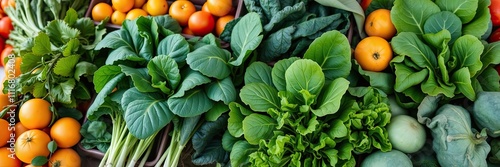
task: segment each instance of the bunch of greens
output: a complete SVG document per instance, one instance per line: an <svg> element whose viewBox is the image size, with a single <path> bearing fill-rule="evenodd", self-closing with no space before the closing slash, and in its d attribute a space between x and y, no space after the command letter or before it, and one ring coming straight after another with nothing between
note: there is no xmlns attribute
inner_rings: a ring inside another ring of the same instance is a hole
<svg viewBox="0 0 500 167"><path fill-rule="evenodd" d="M187 40L180 34L181 28L177 22L168 15L155 17L141 17L136 20L124 22L121 29L110 33L96 46L96 50L109 51L106 64L97 70L94 76L95 90L99 93L87 113L89 122L98 121L104 112L111 116L113 127L110 146L101 165L121 166L126 164L132 167L142 153L130 153L131 150L146 150L150 145L150 140L155 138L156 134L168 124L173 123L173 130L169 146L156 166L176 166L183 150L201 123L205 120L216 121L221 114L229 110L227 105L236 99L236 88L233 79L244 65L251 52L256 48L262 39L260 22L255 22L259 16L254 13L250 13L241 18L240 23L236 24L232 42L233 54L227 50L221 48L220 43L214 35L210 34L200 39L196 38ZM136 143L135 147L123 147L130 143ZM238 38L244 35L248 38ZM204 113L205 119L201 119Z"/></svg>
<svg viewBox="0 0 500 167"><path fill-rule="evenodd" d="M493 66L500 63L500 43L488 43L480 41L481 36L487 32L490 16L488 7L490 3L489 0L446 1L442 0L435 1L423 0L416 4L408 1L396 0L391 11L391 18L398 32L391 42L392 48L397 56L391 61L391 66L395 72L396 78L394 88L401 103L408 107L415 107L423 100L426 95L435 96L442 94L449 100L464 97L472 101L476 100L476 93L480 91L498 91L500 87L499 82L500 78L495 72Z"/></svg>
<svg viewBox="0 0 500 167"><path fill-rule="evenodd" d="M6 8L5 11L11 19L14 26L14 30L10 34L7 43L13 46L17 49L19 47L31 37L35 36L46 27L48 23L53 20L59 20L65 18L67 10L71 8L75 10L78 15L78 18L82 17L87 9L90 2L90 0L74 0L70 1L66 0L16 0L15 8L11 7ZM90 29L86 31L90 31Z"/></svg>
<svg viewBox="0 0 500 167"><path fill-rule="evenodd" d="M16 80L19 85L15 92L19 94L28 94L37 98L44 98L53 103L58 103L67 108L75 108L80 101L87 101L91 99L93 92L91 86L92 76L97 67L95 55L93 48L102 38L106 31L103 24L95 26L93 21L88 18L78 18L77 12L70 8L63 20L53 20L39 32L28 40L20 49L20 55L22 59L21 70L22 73Z"/></svg>
<svg viewBox="0 0 500 167"><path fill-rule="evenodd" d="M304 59L290 58L278 61L272 68L261 62L255 62L248 67L245 76L245 84L240 92L241 103L234 102L229 105L230 109L228 123L228 131L230 135L224 135L222 142L227 144L226 150L231 150L230 157L232 166L306 166L354 166L355 162L353 153L366 153L371 151L375 148L385 151L391 150L385 126L390 121L390 114L388 106L384 101L388 100L370 88L353 88L346 94L349 88L349 82L346 78L351 68L350 59L350 46L345 35L338 31L334 30L325 33L320 37L314 40L304 55Z"/></svg>
<svg viewBox="0 0 500 167"><path fill-rule="evenodd" d="M293 57L302 55L312 41L324 33L331 30L338 30L346 35L350 25L349 17L351 13L346 11L325 6L311 0L297 0L287 1L271 0L267 1L257 0L244 0L247 11L251 12L255 12L259 14L262 24L264 39L262 43L257 50L258 59L268 62L291 56ZM224 31L221 38L226 41L230 41L231 31ZM228 27L238 22L234 20Z"/></svg>

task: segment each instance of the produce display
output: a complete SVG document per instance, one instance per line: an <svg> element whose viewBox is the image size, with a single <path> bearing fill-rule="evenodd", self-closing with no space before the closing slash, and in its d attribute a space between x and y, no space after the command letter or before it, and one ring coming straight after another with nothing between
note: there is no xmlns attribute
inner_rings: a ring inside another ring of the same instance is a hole
<svg viewBox="0 0 500 167"><path fill-rule="evenodd" d="M259 166L424 167L432 166L453 167L477 167L500 166L500 0L337 0L109 0L0 0L0 60L2 68L0 90L0 166L17 167L26 166L69 167L88 166L110 167L233 166Z"/></svg>

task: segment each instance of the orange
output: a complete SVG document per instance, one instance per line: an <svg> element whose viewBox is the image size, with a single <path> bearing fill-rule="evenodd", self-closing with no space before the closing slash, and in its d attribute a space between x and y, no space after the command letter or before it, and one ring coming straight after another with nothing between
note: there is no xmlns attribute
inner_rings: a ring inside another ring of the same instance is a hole
<svg viewBox="0 0 500 167"><path fill-rule="evenodd" d="M391 10L385 9L377 9L368 15L365 21L365 25L364 27L365 31L368 36L378 36L383 38L387 40L390 40L396 33L396 29L391 20L390 11Z"/></svg>
<svg viewBox="0 0 500 167"><path fill-rule="evenodd" d="M113 11L112 7L109 4L102 2L100 3L99 3L92 8L92 19L96 21L101 21L105 19L107 17L111 17Z"/></svg>
<svg viewBox="0 0 500 167"><path fill-rule="evenodd" d="M146 0L135 0L134 3L134 8L140 8L145 4Z"/></svg>
<svg viewBox="0 0 500 167"><path fill-rule="evenodd" d="M126 13L125 13L118 11L114 11L111 17L111 23L117 25L122 25L122 24L126 17Z"/></svg>
<svg viewBox="0 0 500 167"><path fill-rule="evenodd" d="M136 1L132 0L112 0L112 5L113 9L114 9L121 12L125 13L129 11L134 7L134 2Z"/></svg>
<svg viewBox="0 0 500 167"><path fill-rule="evenodd" d="M211 13L209 9L208 8L208 4L205 2L202 7L201 10L201 11L205 11L206 12Z"/></svg>
<svg viewBox="0 0 500 167"><path fill-rule="evenodd" d="M358 44L355 49L354 54L355 59L364 70L373 71L381 71L385 69L389 64L392 58L392 50L390 44L385 39L380 37L372 36L373 37L368 37L361 40Z"/></svg>
<svg viewBox="0 0 500 167"><path fill-rule="evenodd" d="M25 163L31 163L32 159L38 156L48 156L50 153L47 146L50 141L51 141L49 135L42 131L37 129L32 129L34 130L29 130L20 135L15 144L15 151L18 158Z"/></svg>
<svg viewBox="0 0 500 167"><path fill-rule="evenodd" d="M59 149L56 151L54 153L50 158L49 161L49 167L80 167L81 165L81 159L78 153L74 150L70 148L66 148L64 149Z"/></svg>
<svg viewBox="0 0 500 167"><path fill-rule="evenodd" d="M145 16L144 17L148 15L149 14L145 11L141 9L133 9L129 11L126 16L126 19L130 20L134 20L141 16Z"/></svg>
<svg viewBox="0 0 500 167"><path fill-rule="evenodd" d="M50 106L51 106L49 102L43 99L35 98L36 99L31 99L27 101L23 104L21 106L18 113L20 122L27 128L30 129L42 129L46 127L50 124L53 112L50 110Z"/></svg>
<svg viewBox="0 0 500 167"><path fill-rule="evenodd" d="M196 13L196 9L193 3L189 1L174 1L170 6L169 11L169 15L173 18L178 21L181 26L186 26L188 23L189 18L195 11Z"/></svg>
<svg viewBox="0 0 500 167"><path fill-rule="evenodd" d="M6 147L1 147L0 150L0 166L11 167L21 167L22 163L10 149L12 148Z"/></svg>
<svg viewBox="0 0 500 167"><path fill-rule="evenodd" d="M21 57L16 57L12 60L8 60L5 67L4 66L4 71L5 75L7 78L12 79L19 76L22 73L20 67L21 67L22 59Z"/></svg>
<svg viewBox="0 0 500 167"><path fill-rule="evenodd" d="M15 124L15 135L16 141L18 137L23 133L29 130L29 129L24 126L21 122L19 122Z"/></svg>
<svg viewBox="0 0 500 167"><path fill-rule="evenodd" d="M81 138L81 136L80 132L81 126L79 122L75 119L70 117L63 117L65 118L61 118L54 123L50 129L50 135L60 148L69 148L77 144Z"/></svg>
<svg viewBox="0 0 500 167"><path fill-rule="evenodd" d="M211 14L212 14L215 16L221 17L227 15L232 9L232 0L207 0L206 3L207 3L207 7Z"/></svg>
<svg viewBox="0 0 500 167"><path fill-rule="evenodd" d="M163 15L167 14L169 8L168 4L166 0L148 0L145 5L146 5L146 12L150 15L155 16L159 15Z"/></svg>
<svg viewBox="0 0 500 167"><path fill-rule="evenodd" d="M11 137L10 137L12 132L14 132L12 127L10 129L9 122L4 119L0 119L0 147L2 147L6 145Z"/></svg>
<svg viewBox="0 0 500 167"><path fill-rule="evenodd" d="M217 36L220 36L224 29L227 23L234 19L234 16L230 15L226 15L226 16L221 17L218 19L217 20L215 26L215 31Z"/></svg>

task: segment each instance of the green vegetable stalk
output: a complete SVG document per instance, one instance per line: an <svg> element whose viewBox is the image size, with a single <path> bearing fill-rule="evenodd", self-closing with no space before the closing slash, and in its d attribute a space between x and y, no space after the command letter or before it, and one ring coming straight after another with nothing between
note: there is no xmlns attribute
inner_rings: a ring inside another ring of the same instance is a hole
<svg viewBox="0 0 500 167"><path fill-rule="evenodd" d="M90 0L75 0L71 1L49 0L16 0L16 8L9 7L4 10L11 19L14 26L14 31L11 32L7 43L11 45L16 49L20 48L22 44L28 42L30 37L34 36L44 29L50 21L55 20L59 20L65 18L67 10L72 9L76 10L78 17L82 17L87 9L90 2Z"/></svg>

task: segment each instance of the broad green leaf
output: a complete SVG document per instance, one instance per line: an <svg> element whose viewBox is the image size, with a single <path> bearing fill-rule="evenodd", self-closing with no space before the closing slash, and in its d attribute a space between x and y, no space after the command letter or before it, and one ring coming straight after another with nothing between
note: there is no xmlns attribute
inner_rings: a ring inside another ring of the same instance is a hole
<svg viewBox="0 0 500 167"><path fill-rule="evenodd" d="M306 90L313 95L319 95L324 85L325 81L325 76L320 66L315 62L311 60L305 59L301 59L303 60L298 60L291 64L289 68L285 71L286 90L294 94L297 99L301 99L300 91Z"/></svg>
<svg viewBox="0 0 500 167"><path fill-rule="evenodd" d="M209 98L214 101L221 101L225 104L227 105L231 102L235 101L236 99L237 94L236 89L230 77L229 77L222 80L217 80L212 82L205 87L206 91L208 98Z"/></svg>
<svg viewBox="0 0 500 167"><path fill-rule="evenodd" d="M223 114L229 111L229 106L221 102L216 102L213 107L205 114L205 120L208 121L215 121Z"/></svg>
<svg viewBox="0 0 500 167"><path fill-rule="evenodd" d="M228 126L228 130L231 135L235 137L241 137L243 134L243 123L242 125L243 120L245 117L246 116L242 114L242 110L246 110L246 108L235 102L231 102L229 105L230 111L229 110Z"/></svg>
<svg viewBox="0 0 500 167"><path fill-rule="evenodd" d="M73 26L76 22L78 18L78 14L76 10L72 8L70 8L70 10L69 8L67 12L66 10L66 15L64 16L64 20L68 25Z"/></svg>
<svg viewBox="0 0 500 167"><path fill-rule="evenodd" d="M500 64L500 56L497 55L500 55L500 42L493 42L495 43L490 43L484 44L484 50L481 56L481 61L483 64L482 70L481 71L483 71L492 64ZM24 64L24 60L23 58L23 62ZM480 73L482 72L478 72Z"/></svg>
<svg viewBox="0 0 500 167"><path fill-rule="evenodd" d="M465 24L469 22L473 19L476 14L476 11L478 7L478 0L464 0L460 1L442 0L436 0L435 2L439 7L441 10L446 11L453 12L454 15L458 16L463 24Z"/></svg>
<svg viewBox="0 0 500 167"><path fill-rule="evenodd" d="M187 91L185 95L181 97L177 98L172 98L172 97L168 99L168 105L171 111L175 114L181 117L192 117L200 115L206 112L211 109L214 103L214 102L209 99L206 94L203 90L195 89L193 90Z"/></svg>
<svg viewBox="0 0 500 167"><path fill-rule="evenodd" d="M55 141L56 140L53 140L49 142L47 146L50 152L53 153L56 151L58 146L57 145Z"/></svg>
<svg viewBox="0 0 500 167"><path fill-rule="evenodd" d="M462 30L463 34L469 34L474 36L478 38L481 38L488 30L488 25L491 20L490 11L488 7L489 5L490 7L490 0L478 0L478 4L477 8L476 13L473 20L470 22L464 25ZM471 12L469 11L462 11L465 12Z"/></svg>
<svg viewBox="0 0 500 167"><path fill-rule="evenodd" d="M87 86L82 82L77 82L76 86L72 93L73 93L73 97L80 100L90 100L92 98L92 94Z"/></svg>
<svg viewBox="0 0 500 167"><path fill-rule="evenodd" d="M461 19L451 12L447 11L442 11L432 15L425 21L424 26L424 30L425 34L430 33L437 33L445 29L448 30L451 35L452 41L456 40L456 39L462 35L462 22L459 20Z"/></svg>
<svg viewBox="0 0 500 167"><path fill-rule="evenodd" d="M78 62L80 58L80 55L73 55L65 57L59 59L53 69L54 73L65 77L69 77L73 75L75 67Z"/></svg>
<svg viewBox="0 0 500 167"><path fill-rule="evenodd" d="M165 29L175 33L181 33L182 29L178 22L169 15L162 15L153 17L152 18L158 25L160 29Z"/></svg>
<svg viewBox="0 0 500 167"><path fill-rule="evenodd" d="M457 39L451 49L451 53L453 56L454 54L457 59L457 63L458 63L456 67L460 68L464 67L468 67L469 68L470 76L475 76L477 72L481 70L482 66L481 57L482 52L483 54L484 47L480 40L477 38L471 35L464 35Z"/></svg>
<svg viewBox="0 0 500 167"><path fill-rule="evenodd" d="M427 79L423 83L422 81L421 88L422 92L428 95L435 96L442 94L450 98L454 97L456 86L452 84L448 85L443 83L442 78L437 78L435 72L431 71L429 71L429 75Z"/></svg>
<svg viewBox="0 0 500 167"><path fill-rule="evenodd" d="M232 150L231 151L230 156L230 160L231 166L238 167L236 166L241 166L250 165L249 159L249 155L252 153L256 152L258 150L258 146L255 146L250 144L246 141L244 140L240 140L235 143Z"/></svg>
<svg viewBox="0 0 500 167"><path fill-rule="evenodd" d="M292 43L292 35L295 31L297 29L293 26L289 26L289 27L284 28L277 31L271 34L261 43L259 48L258 50L259 54L258 58L265 62L268 62L273 60L277 58L288 51L291 47Z"/></svg>
<svg viewBox="0 0 500 167"><path fill-rule="evenodd" d="M145 59L141 57L139 57L139 55L132 50L134 48L130 48L126 46L122 46L110 52L106 60L105 64L107 65L111 65L116 64L117 61L123 60L127 60L140 62L141 61L145 61Z"/></svg>
<svg viewBox="0 0 500 167"><path fill-rule="evenodd" d="M72 103L72 99L71 94L73 89L74 89L76 82L74 79L70 78L64 82L61 82L55 85L54 86L50 91L50 95L54 100L55 101L60 102L65 104L69 104Z"/></svg>
<svg viewBox="0 0 500 167"><path fill-rule="evenodd" d="M305 59L310 59L318 63L321 67L323 71L326 78L330 80L335 79L339 77L346 77L349 75L351 68L351 49L347 37L343 34L336 30L332 30L321 35L321 37L315 39L305 53L304 56Z"/></svg>
<svg viewBox="0 0 500 167"><path fill-rule="evenodd" d="M476 98L476 94L472 86L471 82L471 78L470 73L468 67L463 67L452 74L451 81L452 82L453 82L461 93L466 96L469 100L474 101Z"/></svg>
<svg viewBox="0 0 500 167"><path fill-rule="evenodd" d="M95 91L98 93L107 85L109 81L110 81L117 76L121 74L123 74L120 67L118 66L108 65L107 65L100 67L94 74L94 79L93 77Z"/></svg>
<svg viewBox="0 0 500 167"><path fill-rule="evenodd" d="M97 70L98 69L96 65L89 62L84 61L80 61L77 65L76 63L74 74L74 77L76 81L80 81L81 76L88 77L89 81L93 82L92 81L92 77ZM24 60L23 61L24 63Z"/></svg>
<svg viewBox="0 0 500 167"><path fill-rule="evenodd" d="M129 40L129 43L133 44L133 48L134 52L142 58L149 60L152 58L154 50L153 47L153 39L152 35L150 31L150 28L152 20L148 19L144 17L140 17L134 20L127 20L122 23L122 29L125 29L130 35L131 40Z"/></svg>
<svg viewBox="0 0 500 167"><path fill-rule="evenodd" d="M186 59L191 69L201 72L203 75L216 78L221 79L225 78L230 75L231 71L228 65L228 61L231 54L226 50L217 47L212 45L206 45L201 47L188 54Z"/></svg>
<svg viewBox="0 0 500 167"><path fill-rule="evenodd" d="M51 46L51 42L48 35L43 32L39 32L37 36L35 37L34 41L34 45L32 49L34 55L40 56L51 53L52 51Z"/></svg>
<svg viewBox="0 0 500 167"><path fill-rule="evenodd" d="M343 21L341 18L341 13L337 13L328 16L320 17L313 18L306 21L300 23L296 25L297 29L296 30L293 34L293 38L296 39L303 37L307 37L315 34L324 29L328 26L334 22L339 21Z"/></svg>
<svg viewBox="0 0 500 167"><path fill-rule="evenodd" d="M452 35L449 33L451 32L446 29L444 29L434 33L427 33L422 36L425 42L430 46L436 47L435 48L439 51L441 51L440 55L444 50L449 50L448 47L449 47L449 43L452 39ZM460 35L461 37L461 32L458 36L453 39L453 41L457 39Z"/></svg>
<svg viewBox="0 0 500 167"><path fill-rule="evenodd" d="M63 56L69 56L75 54L77 52L81 45L79 40L75 38L72 39L66 44L64 49L63 52Z"/></svg>
<svg viewBox="0 0 500 167"><path fill-rule="evenodd" d="M401 55L408 56L405 58L410 58L413 62L421 68L437 68L437 61L436 56L430 47L425 44L424 42L419 39L415 33L407 32L403 32L395 36L391 41L392 48L397 55ZM429 1L425 0L423 1Z"/></svg>
<svg viewBox="0 0 500 167"><path fill-rule="evenodd" d="M123 73L131 78L136 89L140 91L141 92L154 92L158 91L157 89L153 87L151 82L151 78L148 74L148 69L146 68L135 68L129 67L125 65L119 65L120 68Z"/></svg>
<svg viewBox="0 0 500 167"><path fill-rule="evenodd" d="M191 70L190 69L183 72L186 74L182 74L182 78L184 78L181 83L179 88L176 93L171 96L171 97L176 98L184 96L185 92L194 88L197 86L209 83L211 82L210 78L207 77L197 71Z"/></svg>
<svg viewBox="0 0 500 167"><path fill-rule="evenodd" d="M261 139L266 140L270 139L273 135L273 131L274 131L277 125L276 121L272 118L268 116L254 113L244 118L243 122L243 127L244 137L250 144L257 145Z"/></svg>
<svg viewBox="0 0 500 167"><path fill-rule="evenodd" d="M170 94L172 90L175 90L181 81L181 76L177 64L173 58L165 55L159 55L150 60L147 66L147 71L151 78L151 83L154 88L159 88L163 93Z"/></svg>
<svg viewBox="0 0 500 167"><path fill-rule="evenodd" d="M281 91L286 90L286 86L285 73L291 64L300 58L294 57L286 59L284 59L280 60L275 63L273 68L271 72L273 85L275 86L278 91Z"/></svg>
<svg viewBox="0 0 500 167"><path fill-rule="evenodd" d="M431 0L421 0L417 3L411 1L403 0L395 0L394 5L391 10L391 19L396 29L398 34L405 32L412 32L416 34L424 34L424 29L423 27L426 20L432 15L441 11L439 7Z"/></svg>
<svg viewBox="0 0 500 167"><path fill-rule="evenodd" d="M41 155L39 156L37 156L33 158L30 162L32 165L41 166L48 163L49 159L45 156Z"/></svg>
<svg viewBox="0 0 500 167"><path fill-rule="evenodd" d="M342 121L337 119L338 120L334 120L331 124L330 122L331 127L327 132L329 136L333 139L342 138L348 135L349 132L347 127L346 126Z"/></svg>
<svg viewBox="0 0 500 167"><path fill-rule="evenodd" d="M129 88L124 94L122 100L127 99L131 99L138 98L129 102L124 110L124 119L128 128L130 133L134 136L140 139L145 139L157 132L167 125L171 121L174 116L169 109L166 98L165 99L161 93L146 93L140 92L135 88Z"/></svg>
<svg viewBox="0 0 500 167"><path fill-rule="evenodd" d="M317 101L318 106L317 109L313 109L312 111L316 116L320 117L336 113L339 109L341 104L341 100L343 96L347 90L349 86L349 82L347 79L343 78L338 78L334 80L328 85L323 89L319 95L318 102Z"/></svg>
<svg viewBox="0 0 500 167"><path fill-rule="evenodd" d="M129 42L130 36L124 29L120 29L120 30L113 31L109 33L99 42L95 48L95 50L100 50L103 48L117 49L121 47L124 47L129 48L133 50L133 43L132 45L130 40Z"/></svg>
<svg viewBox="0 0 500 167"><path fill-rule="evenodd" d="M171 57L178 63L184 63L187 55L190 51L189 44L185 39L184 37L179 34L174 34L166 37L162 40L161 40L157 49L157 54L160 55L166 55Z"/></svg>
<svg viewBox="0 0 500 167"><path fill-rule="evenodd" d="M352 12L353 15L356 23L356 27L358 28L358 32L365 32L363 31L365 16L366 16L358 1L346 0L330 1L332 0L315 0L315 1L324 6L326 6L344 10L347 11ZM359 35L364 38L366 34L362 33Z"/></svg>
<svg viewBox="0 0 500 167"><path fill-rule="evenodd" d="M239 95L241 99L245 104L249 105L252 110L255 111L261 112L265 112L270 108L279 108L280 106L280 100L278 96L278 91L274 88L270 86L263 83L252 83L245 85L241 90Z"/></svg>
<svg viewBox="0 0 500 167"><path fill-rule="evenodd" d="M230 132L226 130L222 137L222 145L223 149L227 151L228 152L230 152L232 149L234 145L238 140L239 142L239 139L233 136L229 133Z"/></svg>
<svg viewBox="0 0 500 167"><path fill-rule="evenodd" d="M356 60L353 60L354 66L359 70L357 70L361 76L367 80L372 87L379 89L383 91L387 94L392 94L394 90L395 78L395 77L394 73L379 72L367 71L363 70L359 65ZM352 80L350 84L354 84L352 82Z"/></svg>
<svg viewBox="0 0 500 167"><path fill-rule="evenodd" d="M33 69L41 64L42 58L46 60L49 56L40 56L30 53L24 53L26 54L21 54L22 62L20 68L21 72L23 73L33 70ZM8 66L8 63L5 63L6 66ZM5 59L9 59L8 57ZM2 60L0 61L5 61L3 60ZM5 70L5 67L4 68Z"/></svg>
<svg viewBox="0 0 500 167"><path fill-rule="evenodd" d="M428 69L423 69L419 71L412 69L408 67L403 64L394 64L396 79L395 83L394 88L396 92L401 92L411 87L419 84L423 82L427 77L429 73Z"/></svg>
<svg viewBox="0 0 500 167"><path fill-rule="evenodd" d="M259 15L256 13L249 13L244 15L234 27L233 29L238 31L232 31L231 38L231 48L234 52L236 59L230 62L233 66L239 66L243 63L253 50L257 48L261 42L263 38L262 31L262 26Z"/></svg>
<svg viewBox="0 0 500 167"><path fill-rule="evenodd" d="M41 82L35 82L37 83L33 84L33 89L32 93L34 97L38 98L42 98L47 95L47 89L45 88L45 84Z"/></svg>
<svg viewBox="0 0 500 167"><path fill-rule="evenodd" d="M273 85L272 81L272 77L271 74L272 68L268 65L262 62L255 62L248 66L244 75L244 78L245 84L254 83L264 83L271 86Z"/></svg>
<svg viewBox="0 0 500 167"><path fill-rule="evenodd" d="M101 84L104 84L100 88L97 95L87 111L87 118L90 120L96 120L101 116L99 115L94 115L97 113L99 108L105 103L105 99L112 91L116 86L125 76L125 74L121 73L120 68L117 66L111 66L113 67L117 67L119 72L118 74L105 76L100 76L97 80L96 77L98 73L97 71L95 75L94 76L94 81L106 81ZM100 69L104 67L108 66L104 66L100 68ZM111 69L113 68L108 68Z"/></svg>
<svg viewBox="0 0 500 167"><path fill-rule="evenodd" d="M500 76L499 76L497 71L492 67L488 67L480 74L476 77L476 78L479 83L481 87L481 90L486 91L500 91ZM476 93L478 92L478 89L475 89Z"/></svg>

